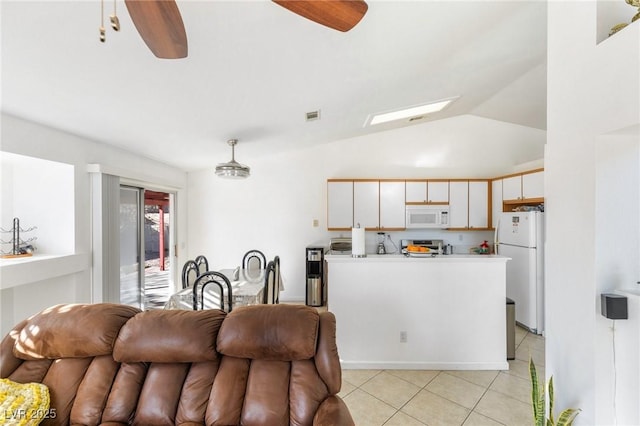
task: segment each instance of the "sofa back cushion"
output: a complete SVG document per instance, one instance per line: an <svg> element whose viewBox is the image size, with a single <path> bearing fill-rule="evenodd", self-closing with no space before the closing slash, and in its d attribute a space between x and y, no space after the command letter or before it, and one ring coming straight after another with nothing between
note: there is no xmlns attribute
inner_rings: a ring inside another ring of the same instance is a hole
<svg viewBox="0 0 640 426"><path fill-rule="evenodd" d="M103 304L79 304L57 305L43 311L30 318L25 324L18 335L14 345L14 355L18 358L25 360L71 358L81 358L108 355L112 353L113 345L123 324L141 310L129 306L116 304L105 303Z"/></svg>
<svg viewBox="0 0 640 426"><path fill-rule="evenodd" d="M262 305L257 310L252 306L241 307L232 311L225 320L221 327L217 342L217 349L221 354L241 358L281 361L290 361L311 359L315 356L317 342L319 319L317 311L302 305Z"/></svg>
<svg viewBox="0 0 640 426"><path fill-rule="evenodd" d="M122 328L114 346L113 355L114 359L119 362L187 363L213 361L217 359L217 354L215 344L217 334L226 312L219 310L185 311L181 310L153 310L140 313L126 323Z"/></svg>

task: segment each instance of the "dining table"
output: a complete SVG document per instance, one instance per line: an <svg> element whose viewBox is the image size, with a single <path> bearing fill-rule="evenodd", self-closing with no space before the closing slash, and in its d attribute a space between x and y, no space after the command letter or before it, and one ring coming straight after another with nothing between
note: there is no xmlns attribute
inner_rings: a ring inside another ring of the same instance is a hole
<svg viewBox="0 0 640 426"><path fill-rule="evenodd" d="M232 291L232 308L250 305L262 304L263 300L265 273L265 269L250 268L246 269L239 267L234 269L223 269L218 271L230 280ZM164 309L172 309L193 310L193 288L190 286L177 292L170 296L168 302L165 304ZM201 309L221 309L219 287L215 285L206 285L204 292L204 303ZM223 284L223 300L227 301L227 288Z"/></svg>

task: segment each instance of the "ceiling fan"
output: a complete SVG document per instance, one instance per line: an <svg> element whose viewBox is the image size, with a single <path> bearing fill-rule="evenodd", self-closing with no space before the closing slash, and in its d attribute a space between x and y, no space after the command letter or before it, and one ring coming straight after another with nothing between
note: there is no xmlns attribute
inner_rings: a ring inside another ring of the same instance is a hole
<svg viewBox="0 0 640 426"><path fill-rule="evenodd" d="M187 39L184 24L175 0L124 0L130 16L143 40L155 56L166 59L177 59L186 57L188 52ZM366 13L368 6L364 0L272 0L276 3L296 14L333 29L344 32L348 31L356 25Z"/></svg>

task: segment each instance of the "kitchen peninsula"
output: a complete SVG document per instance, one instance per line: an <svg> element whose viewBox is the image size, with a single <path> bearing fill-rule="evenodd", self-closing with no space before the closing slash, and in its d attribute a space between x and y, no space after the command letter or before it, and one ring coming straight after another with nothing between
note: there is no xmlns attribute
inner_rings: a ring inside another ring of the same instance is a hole
<svg viewBox="0 0 640 426"><path fill-rule="evenodd" d="M328 293L328 309L335 314L337 322L337 340L341 362L344 368L464 370L505 370L509 368L506 359L506 267L507 257L490 255L454 255L431 257L407 257L403 255L370 255L358 259L347 255L327 255Z"/></svg>

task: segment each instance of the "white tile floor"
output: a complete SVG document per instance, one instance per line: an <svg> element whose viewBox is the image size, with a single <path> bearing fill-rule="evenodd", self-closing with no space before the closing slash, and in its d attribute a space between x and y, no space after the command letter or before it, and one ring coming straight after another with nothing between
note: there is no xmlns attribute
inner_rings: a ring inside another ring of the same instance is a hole
<svg viewBox="0 0 640 426"><path fill-rule="evenodd" d="M439 426L454 425L458 426L495 425L532 425L533 419L530 398L530 383L528 367L529 356L533 358L540 375L544 376L544 339L521 328L516 327L516 359L509 362L510 369L506 371L473 371L343 370L343 383L340 395L348 406L356 424L360 426L405 426L420 425Z"/></svg>

